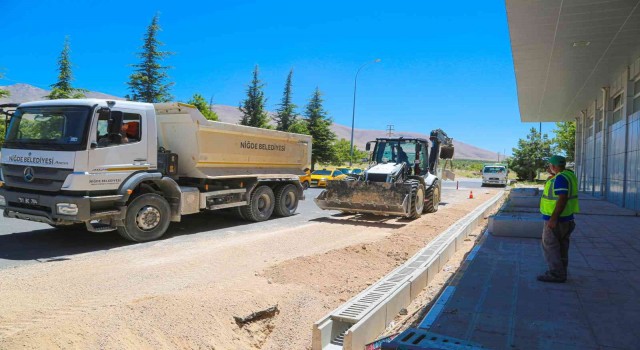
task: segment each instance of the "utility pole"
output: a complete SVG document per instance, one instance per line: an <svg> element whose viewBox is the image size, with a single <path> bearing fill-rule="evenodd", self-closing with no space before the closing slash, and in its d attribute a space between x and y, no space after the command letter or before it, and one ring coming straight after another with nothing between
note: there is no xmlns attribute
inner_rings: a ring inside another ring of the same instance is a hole
<svg viewBox="0 0 640 350"><path fill-rule="evenodd" d="M387 125L387 130L386 128L387 133L387 137L391 137L393 134L395 130L394 129L394 125L390 124L391 125Z"/></svg>
<svg viewBox="0 0 640 350"><path fill-rule="evenodd" d="M214 95L211 95L210 99L209 108L210 111L213 111L212 108L213 99Z"/></svg>

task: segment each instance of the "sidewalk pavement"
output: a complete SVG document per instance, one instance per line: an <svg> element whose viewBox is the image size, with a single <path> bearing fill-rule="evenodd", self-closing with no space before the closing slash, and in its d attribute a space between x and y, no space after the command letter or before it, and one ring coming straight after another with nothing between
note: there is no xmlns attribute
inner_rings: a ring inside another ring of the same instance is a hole
<svg viewBox="0 0 640 350"><path fill-rule="evenodd" d="M576 216L576 228L571 239L568 280L565 284L544 283L536 280L536 276L546 270L539 239L506 237L498 237L487 233L453 280L449 289L452 293L439 313L431 314L431 321L421 327L430 332L474 343L488 349L640 349L640 218L633 212L603 201L581 195L582 214Z"/></svg>

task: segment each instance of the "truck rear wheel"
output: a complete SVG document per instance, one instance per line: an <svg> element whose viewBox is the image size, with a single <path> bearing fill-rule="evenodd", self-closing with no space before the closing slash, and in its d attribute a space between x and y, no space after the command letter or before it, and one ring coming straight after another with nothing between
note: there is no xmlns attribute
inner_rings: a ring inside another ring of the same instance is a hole
<svg viewBox="0 0 640 350"><path fill-rule="evenodd" d="M420 217L423 211L425 194L424 187L419 181L414 180L410 180L411 182L410 204L409 217L411 219L416 219Z"/></svg>
<svg viewBox="0 0 640 350"><path fill-rule="evenodd" d="M286 217L290 216L294 214L298 206L298 198L296 185L288 184L277 188L275 195L275 213L279 216Z"/></svg>
<svg viewBox="0 0 640 350"><path fill-rule="evenodd" d="M147 193L134 198L127 207L123 226L116 227L119 233L125 239L136 242L146 242L160 238L166 231L170 222L170 206L166 199L158 194Z"/></svg>
<svg viewBox="0 0 640 350"><path fill-rule="evenodd" d="M269 219L273 212L275 207L275 197L271 188L264 185L255 189L252 194L248 205L241 207L242 214L245 219L250 221L259 222Z"/></svg>
<svg viewBox="0 0 640 350"><path fill-rule="evenodd" d="M439 207L440 200L440 196L441 190L439 181L435 181L432 186L429 187L426 192L426 203L424 207L424 213L433 213L437 211Z"/></svg>

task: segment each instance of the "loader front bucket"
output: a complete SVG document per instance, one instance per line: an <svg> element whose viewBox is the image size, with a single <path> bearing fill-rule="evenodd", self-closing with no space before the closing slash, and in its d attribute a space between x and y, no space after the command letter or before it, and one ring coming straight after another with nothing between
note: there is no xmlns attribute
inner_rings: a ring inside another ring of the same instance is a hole
<svg viewBox="0 0 640 350"><path fill-rule="evenodd" d="M357 181L329 181L326 188L315 200L316 204L322 209L327 210L337 210L354 213L369 213L380 215L409 216L411 186L405 184L385 183Z"/></svg>

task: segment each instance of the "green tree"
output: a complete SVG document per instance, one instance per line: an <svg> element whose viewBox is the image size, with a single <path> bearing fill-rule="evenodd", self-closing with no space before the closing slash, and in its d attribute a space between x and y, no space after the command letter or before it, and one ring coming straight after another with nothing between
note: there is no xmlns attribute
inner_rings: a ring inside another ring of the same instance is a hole
<svg viewBox="0 0 640 350"><path fill-rule="evenodd" d="M556 125L556 129L554 129L555 136L553 139L553 144L557 149L565 154L568 161L575 161L575 144L576 122L557 122Z"/></svg>
<svg viewBox="0 0 640 350"><path fill-rule="evenodd" d="M545 157L549 157L552 153L552 142L546 134L542 135L534 128L532 128L525 139L519 139L517 148L513 148L513 154L508 163L511 170L515 171L519 179L533 181L536 177L538 171L544 169L546 164Z"/></svg>
<svg viewBox="0 0 640 350"><path fill-rule="evenodd" d="M203 115L207 120L218 121L218 115L211 109L211 105L207 103L203 96L197 93L196 92L188 103L196 107Z"/></svg>
<svg viewBox="0 0 640 350"><path fill-rule="evenodd" d="M302 119L296 119L296 121L291 124L287 131L288 132L300 134L310 135L309 129L308 129L306 120Z"/></svg>
<svg viewBox="0 0 640 350"><path fill-rule="evenodd" d="M296 115L295 110L297 106L292 103L292 79L293 69L291 69L287 77L286 83L281 102L276 114L273 119L277 124L276 129L282 131L287 131L292 124L296 122Z"/></svg>
<svg viewBox="0 0 640 350"><path fill-rule="evenodd" d="M65 39L61 53L58 59L58 81L50 86L52 90L45 98L52 99L73 99L86 97L84 93L88 90L73 88L71 82L73 79L72 68L71 70L72 64L70 60L70 46L68 35Z"/></svg>
<svg viewBox="0 0 640 350"><path fill-rule="evenodd" d="M307 122L307 127L312 138L312 154L311 165L313 170L316 163L328 164L335 160L335 150L333 144L336 138L335 133L331 130L332 120L324 109L320 90L316 88L305 110L305 114Z"/></svg>
<svg viewBox="0 0 640 350"><path fill-rule="evenodd" d="M1 89L0 87L0 98L9 97L10 95L10 91L5 89ZM0 73L0 80L4 79L4 74ZM3 123L2 123L3 125L5 124ZM2 135L4 135L3 133Z"/></svg>
<svg viewBox="0 0 640 350"><path fill-rule="evenodd" d="M335 158L331 165L339 166L349 162L350 158L350 141L343 138L335 142L334 145ZM360 163L362 159L368 157L368 152L359 150L354 144L354 154L352 162L355 163Z"/></svg>
<svg viewBox="0 0 640 350"><path fill-rule="evenodd" d="M130 75L128 85L132 95L125 96L128 100L154 103L171 101L173 97L170 93L170 88L175 84L172 82L166 82L168 78L167 70L172 67L160 65L163 60L174 53L164 51L160 51L159 47L164 44L157 39L158 33L161 29L158 23L159 17L157 13L148 27L143 40L142 52L137 54L141 59L141 63L132 65L135 69L133 74Z"/></svg>
<svg viewBox="0 0 640 350"><path fill-rule="evenodd" d="M268 122L269 118L264 106L266 99L262 90L264 86L259 79L259 67L256 65L253 72L253 78L247 89L247 98L241 102L239 109L243 114L239 124L262 128L269 128Z"/></svg>

